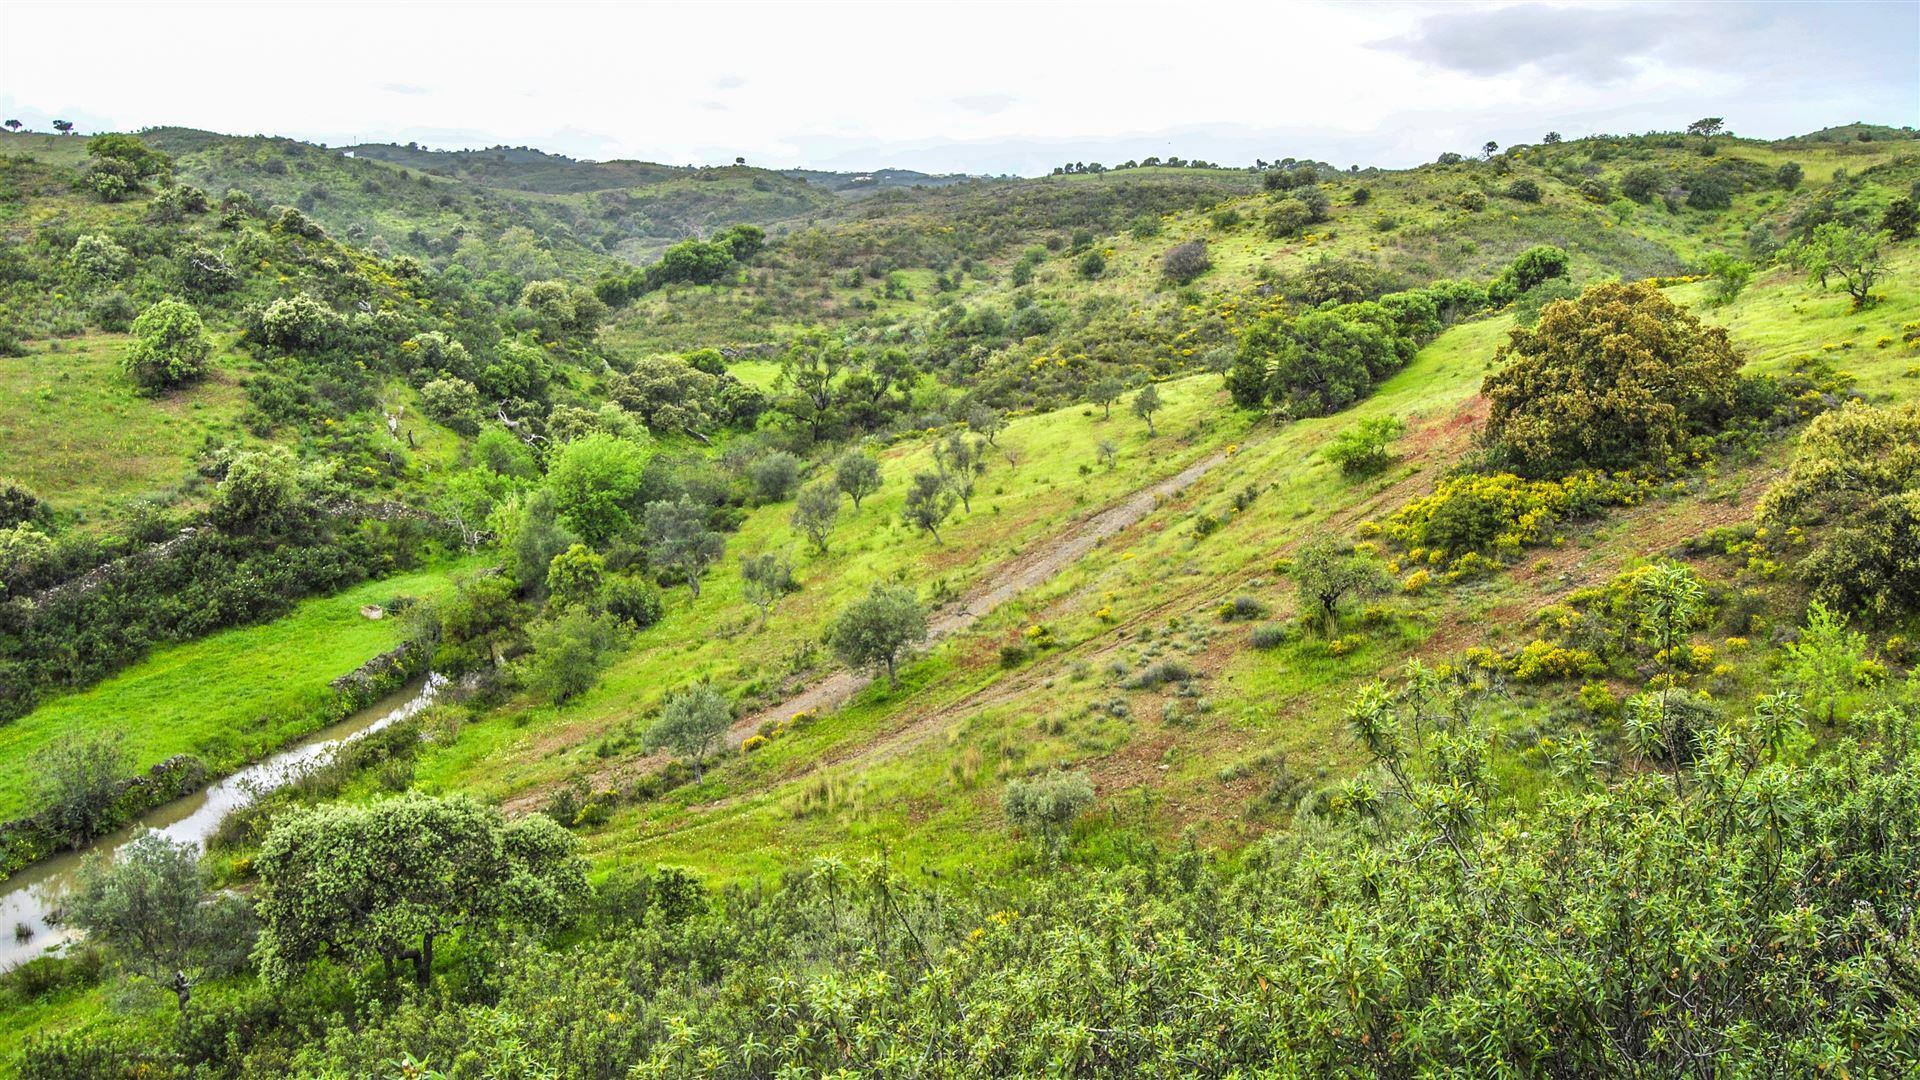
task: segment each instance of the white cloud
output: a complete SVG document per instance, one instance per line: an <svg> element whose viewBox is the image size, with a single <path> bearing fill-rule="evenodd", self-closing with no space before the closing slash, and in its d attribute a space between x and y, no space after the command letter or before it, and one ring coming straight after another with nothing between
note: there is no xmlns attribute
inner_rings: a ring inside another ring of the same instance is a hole
<svg viewBox="0 0 1920 1080"><path fill-rule="evenodd" d="M1701 114L1721 114L1742 134L1777 135L1853 119L1915 124L1920 66L1920 6L1907 4L1618 6L1099 4L583 4L255 3L242 20L225 4L99 3L83 7L85 48L48 49L48 40L77 35L73 4L10 0L0 5L0 111L39 125L59 114L89 129L171 124L322 140L533 145L583 156L717 162L742 154L760 164L1031 172L1061 160L1119 160L1158 152L1230 161L1305 155L1345 163L1406 164L1484 141L1527 142L1543 132L1674 128Z"/></svg>

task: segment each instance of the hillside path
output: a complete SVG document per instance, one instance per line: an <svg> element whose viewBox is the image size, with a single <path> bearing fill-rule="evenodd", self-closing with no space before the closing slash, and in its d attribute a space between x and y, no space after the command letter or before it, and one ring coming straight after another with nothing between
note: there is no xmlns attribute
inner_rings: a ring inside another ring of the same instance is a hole
<svg viewBox="0 0 1920 1080"><path fill-rule="evenodd" d="M1047 538L996 569L983 585L960 601L937 611L929 622L929 646L969 627L1015 596L1054 577L1100 543L1143 519L1163 500L1177 494L1227 458L1225 454L1215 454L1197 462L1164 481L1138 491L1066 531ZM740 717L727 734L730 747L737 747L768 720L776 722L801 712L822 713L839 707L872 682L872 676L840 669L784 701Z"/></svg>
<svg viewBox="0 0 1920 1080"><path fill-rule="evenodd" d="M1218 452L1195 463L1163 481L1137 491L1062 532L1045 538L993 570L983 584L958 602L937 610L929 622L928 645L966 629L1018 594L1052 578L1102 542L1143 519L1164 500L1173 497L1225 460L1228 455ZM764 723L780 721L801 712L820 714L840 707L872 682L871 675L840 669L777 703L742 716L728 729L728 748L737 748ZM662 752L629 760L592 779L596 786L648 766L664 764L669 758ZM509 797L502 806L511 814L536 810L548 793L542 788Z"/></svg>

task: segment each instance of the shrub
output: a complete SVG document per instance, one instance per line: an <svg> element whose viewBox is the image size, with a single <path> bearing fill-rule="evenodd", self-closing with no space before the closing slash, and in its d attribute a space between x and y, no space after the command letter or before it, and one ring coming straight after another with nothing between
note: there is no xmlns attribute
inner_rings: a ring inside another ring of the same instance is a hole
<svg viewBox="0 0 1920 1080"><path fill-rule="evenodd" d="M123 357L122 366L131 379L143 389L152 392L173 387L197 377L202 371L211 352L211 344L205 335L201 317L188 305L176 299L163 299L145 310L132 324L133 341Z"/></svg>
<svg viewBox="0 0 1920 1080"><path fill-rule="evenodd" d="M1264 617L1267 612L1266 606L1253 596L1242 594L1224 603L1219 610L1219 617L1224 621L1245 621Z"/></svg>
<svg viewBox="0 0 1920 1080"><path fill-rule="evenodd" d="M480 400L477 388L465 379L454 377L446 377L430 381L420 388L420 398L423 411L453 431L470 436L477 434L480 428Z"/></svg>
<svg viewBox="0 0 1920 1080"><path fill-rule="evenodd" d="M96 282L114 281L124 276L131 265L131 257L127 250L105 234L82 234L76 239L69 253L69 262L83 278Z"/></svg>
<svg viewBox="0 0 1920 1080"><path fill-rule="evenodd" d="M258 330L260 338L269 344L286 351L314 351L326 348L342 325L342 319L333 309L307 293L302 292L289 297L276 299L258 314Z"/></svg>
<svg viewBox="0 0 1920 1080"><path fill-rule="evenodd" d="M103 330L111 332L123 332L129 330L139 310L132 299L119 290L113 290L98 297L91 306L94 321Z"/></svg>
<svg viewBox="0 0 1920 1080"><path fill-rule="evenodd" d="M1529 178L1521 178L1515 180L1507 186L1504 193L1508 198L1527 203L1537 203L1541 201L1542 193L1538 183Z"/></svg>
<svg viewBox="0 0 1920 1080"><path fill-rule="evenodd" d="M1092 804L1095 794L1092 782L1083 771L1064 772L1056 770L1034 779L1017 779L1009 783L1003 796L1002 807L1007 820L1029 834L1036 842L1044 858L1050 861L1058 857L1073 822Z"/></svg>
<svg viewBox="0 0 1920 1080"><path fill-rule="evenodd" d="M774 451L755 460L749 468L748 473L756 498L765 503L781 502L791 497L798 482L800 462L793 454L782 451Z"/></svg>
<svg viewBox="0 0 1920 1080"><path fill-rule="evenodd" d="M1548 303L1536 328L1515 330L1494 357L1499 368L1482 383L1491 405L1485 437L1496 456L1520 474L1536 477L1565 475L1581 468L1622 469L1644 464L1661 464L1681 449L1693 429L1712 423L1730 408L1741 362L1722 328L1706 326L1648 284L1603 283L1587 290L1578 300Z"/></svg>
<svg viewBox="0 0 1920 1080"><path fill-rule="evenodd" d="M1280 646L1290 640L1291 634L1284 624L1268 622L1255 626L1249 636L1249 642L1254 649L1269 650Z"/></svg>
<svg viewBox="0 0 1920 1080"><path fill-rule="evenodd" d="M1205 241L1197 239L1174 246L1166 252L1162 261L1162 271L1165 277L1177 285L1188 284L1211 269L1212 263Z"/></svg>
<svg viewBox="0 0 1920 1080"><path fill-rule="evenodd" d="M1389 416L1367 418L1338 434L1330 443L1323 455L1349 477L1366 477L1382 471L1395 461L1390 446L1404 431L1404 424L1397 418Z"/></svg>
<svg viewBox="0 0 1920 1080"><path fill-rule="evenodd" d="M1850 401L1845 408L1817 416L1803 435L1787 475L1766 493L1757 512L1758 522L1782 536L1795 527L1817 527L1816 537L1797 566L1798 573L1813 585L1815 598L1838 610L1864 615L1877 621L1892 621L1920 609L1920 404L1908 403L1875 409Z"/></svg>

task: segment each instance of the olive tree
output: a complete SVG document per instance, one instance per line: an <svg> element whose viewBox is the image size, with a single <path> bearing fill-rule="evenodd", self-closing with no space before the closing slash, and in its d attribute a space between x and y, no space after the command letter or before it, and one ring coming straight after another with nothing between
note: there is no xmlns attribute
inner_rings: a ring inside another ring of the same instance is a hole
<svg viewBox="0 0 1920 1080"><path fill-rule="evenodd" d="M1125 384L1117 378L1109 376L1095 381L1089 389L1089 397L1092 402L1101 406L1103 410L1103 419L1110 419L1112 406L1125 392Z"/></svg>
<svg viewBox="0 0 1920 1080"><path fill-rule="evenodd" d="M841 490L826 483L816 483L802 490L796 501L795 508L790 519L793 527L806 536L820 554L826 554L830 537L836 522L840 507Z"/></svg>
<svg viewBox="0 0 1920 1080"><path fill-rule="evenodd" d="M978 479L986 470L986 457L983 443L968 440L956 431L942 442L934 445L933 452L940 475L948 490L960 499L964 510L971 512L970 499Z"/></svg>
<svg viewBox="0 0 1920 1080"><path fill-rule="evenodd" d="M685 581L694 600L699 597L701 574L724 554L725 538L709 526L707 509L683 495L679 500L671 502L662 500L647 504L644 515L649 560L655 567L673 572Z"/></svg>
<svg viewBox="0 0 1920 1080"><path fill-rule="evenodd" d="M931 536L936 544L940 543L938 530L950 514L956 499L943 477L937 473L918 473L912 477L904 499L903 523L923 530Z"/></svg>
<svg viewBox="0 0 1920 1080"><path fill-rule="evenodd" d="M1141 389L1133 398L1132 409L1135 416L1146 421L1150 437L1156 434L1152 416L1163 408L1163 402L1155 386L1149 384Z"/></svg>
<svg viewBox="0 0 1920 1080"><path fill-rule="evenodd" d="M172 990L182 1011L188 1006L194 985L207 973L236 970L243 965L252 937L251 914L244 900L229 892L210 898L197 844L190 841L173 841L157 831L145 831L114 853L97 853L84 861L66 905L67 918L93 941L103 944L135 975Z"/></svg>
<svg viewBox="0 0 1920 1080"><path fill-rule="evenodd" d="M700 683L670 695L665 702L660 715L646 731L642 742L648 750L667 749L689 760L697 780L703 775L704 760L724 738L733 718L731 707L724 697L709 684Z"/></svg>
<svg viewBox="0 0 1920 1080"><path fill-rule="evenodd" d="M764 625L774 605L783 595L798 588L790 559L781 554L769 552L745 557L740 561L744 595L760 611L760 623Z"/></svg>
<svg viewBox="0 0 1920 1080"><path fill-rule="evenodd" d="M866 596L842 612L828 629L828 643L842 662L851 668L884 670L891 686L898 686L897 664L908 649L926 639L928 635L927 612L911 591L895 586L876 584Z"/></svg>
<svg viewBox="0 0 1920 1080"><path fill-rule="evenodd" d="M862 499L879 491L882 482L879 464L870 456L857 450L849 450L836 461L834 480L835 486L852 500L855 510L859 511Z"/></svg>
<svg viewBox="0 0 1920 1080"><path fill-rule="evenodd" d="M1315 618L1330 636L1337 629L1340 607L1346 598L1371 586L1379 575L1369 561L1330 538L1324 538L1310 543L1294 557L1290 573L1300 598L1301 609Z"/></svg>
<svg viewBox="0 0 1920 1080"><path fill-rule="evenodd" d="M539 814L509 820L498 810L459 796L440 799L412 792L398 798L358 805L331 804L288 813L276 822L253 863L260 881L254 897L262 927L254 955L269 982L286 983L317 959L330 958L357 966L378 958L391 978L399 965L410 961L416 981L424 986L431 980L436 943L451 934L466 933L490 950L514 928L542 931L562 922L588 894L584 860L577 855L575 839L550 818Z"/></svg>

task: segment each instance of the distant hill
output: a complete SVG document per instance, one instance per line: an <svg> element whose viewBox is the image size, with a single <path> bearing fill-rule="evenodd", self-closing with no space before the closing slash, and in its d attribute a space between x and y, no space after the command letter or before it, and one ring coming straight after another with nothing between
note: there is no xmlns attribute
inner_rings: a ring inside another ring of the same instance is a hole
<svg viewBox="0 0 1920 1080"><path fill-rule="evenodd" d="M1856 122L1849 124L1825 128L1812 132L1779 140L1784 143L1829 143L1895 141L1920 139L1920 130L1913 127L1896 127L1885 125Z"/></svg>

